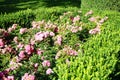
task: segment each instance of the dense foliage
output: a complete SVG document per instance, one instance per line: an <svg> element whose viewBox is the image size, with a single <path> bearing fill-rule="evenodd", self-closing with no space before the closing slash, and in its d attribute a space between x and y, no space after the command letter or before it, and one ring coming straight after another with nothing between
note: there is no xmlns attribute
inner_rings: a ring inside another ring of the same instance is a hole
<svg viewBox="0 0 120 80"><path fill-rule="evenodd" d="M107 12L99 12L90 10L89 12L84 11L80 11L74 10L74 12L70 12L70 11L64 13L60 13L61 9L60 9L56 11L60 14L54 15L52 15L51 18L46 17L42 16L47 20L42 20L41 18L37 17L36 19L37 21L33 21L30 23L32 27L29 26L25 26L28 28L23 28L23 26L19 26L19 24L14 24L6 29L1 29L0 32L0 63L1 61L0 67L2 67L0 70L0 78L6 79L5 78L18 80L22 79L25 80L29 79L32 80L36 79L37 80L45 79L43 80L59 80L57 79L64 80L72 80L101 79L105 80L107 79L111 79L116 76L119 76L119 71L118 71L120 68L118 67L119 60L120 59L116 57L119 56L120 47L119 44L120 40L119 39L119 34L120 30L118 22L119 22L119 18L118 20L120 14L114 14L115 12L111 13ZM51 11L51 14L53 14L55 10L53 8L53 11ZM113 19L117 19L115 21L111 20ZM36 12L35 15L39 12ZM40 16L40 14L38 15L37 16ZM64 9L63 12L65 11ZM116 69L118 66L117 70Z"/></svg>
<svg viewBox="0 0 120 80"><path fill-rule="evenodd" d="M84 9L91 9L91 8L95 9L104 10L113 10L120 11L120 0L82 0L81 3L81 7Z"/></svg>

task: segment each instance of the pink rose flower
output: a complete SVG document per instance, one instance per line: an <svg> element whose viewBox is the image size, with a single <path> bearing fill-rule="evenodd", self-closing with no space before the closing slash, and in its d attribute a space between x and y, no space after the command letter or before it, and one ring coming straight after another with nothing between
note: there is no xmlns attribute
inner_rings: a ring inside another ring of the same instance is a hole
<svg viewBox="0 0 120 80"><path fill-rule="evenodd" d="M45 32L43 32L44 37L43 35L43 37L47 38L49 36L49 32L47 31Z"/></svg>
<svg viewBox="0 0 120 80"><path fill-rule="evenodd" d="M63 44L62 43L62 36L60 34L57 38L57 42L55 42L59 45Z"/></svg>
<svg viewBox="0 0 120 80"><path fill-rule="evenodd" d="M94 17L92 17L88 19L89 21L94 22L96 21L96 18Z"/></svg>
<svg viewBox="0 0 120 80"><path fill-rule="evenodd" d="M8 80L14 80L14 76L8 76L8 78L7 76Z"/></svg>
<svg viewBox="0 0 120 80"><path fill-rule="evenodd" d="M91 10L84 15L87 16L93 14L93 11Z"/></svg>
<svg viewBox="0 0 120 80"><path fill-rule="evenodd" d="M89 33L90 34L95 34L100 33L100 28L96 27L96 28L90 30Z"/></svg>
<svg viewBox="0 0 120 80"><path fill-rule="evenodd" d="M10 27L9 29L8 27L8 31L9 33L13 31L14 29Z"/></svg>
<svg viewBox="0 0 120 80"><path fill-rule="evenodd" d="M27 32L27 28L21 28L20 30L20 34L24 34L23 33Z"/></svg>
<svg viewBox="0 0 120 80"><path fill-rule="evenodd" d="M4 43L3 39L0 39L0 47L4 47L5 44Z"/></svg>
<svg viewBox="0 0 120 80"><path fill-rule="evenodd" d="M43 50L39 49L37 49L37 54L40 55L44 52Z"/></svg>
<svg viewBox="0 0 120 80"><path fill-rule="evenodd" d="M27 73L25 73L23 77L22 75L22 80L35 80L35 76L34 75L30 75Z"/></svg>
<svg viewBox="0 0 120 80"><path fill-rule="evenodd" d="M30 54L34 52L34 47L31 45L26 45L25 48L25 52L28 54Z"/></svg>
<svg viewBox="0 0 120 80"><path fill-rule="evenodd" d="M49 75L52 73L54 73L52 69L50 68L49 67L46 71L46 74Z"/></svg>
<svg viewBox="0 0 120 80"><path fill-rule="evenodd" d="M12 27L15 31L15 28L16 30L17 24L13 24Z"/></svg>
<svg viewBox="0 0 120 80"><path fill-rule="evenodd" d="M17 44L18 42L18 37L14 37L13 41Z"/></svg>
<svg viewBox="0 0 120 80"><path fill-rule="evenodd" d="M20 43L16 46L19 48L23 48L24 44Z"/></svg>
<svg viewBox="0 0 120 80"><path fill-rule="evenodd" d="M34 67L37 68L39 64L37 62L36 64L35 62Z"/></svg>
<svg viewBox="0 0 120 80"><path fill-rule="evenodd" d="M75 22L80 20L80 16L79 15L73 18L73 22L75 23Z"/></svg>
<svg viewBox="0 0 120 80"><path fill-rule="evenodd" d="M56 35L52 32L50 32L50 36L54 36Z"/></svg>
<svg viewBox="0 0 120 80"><path fill-rule="evenodd" d="M69 54L68 52L69 55L74 55L74 56L78 55L77 51L73 50L69 50Z"/></svg>
<svg viewBox="0 0 120 80"><path fill-rule="evenodd" d="M49 60L44 60L42 63L43 67L47 67L45 66L49 67L51 65Z"/></svg>
<svg viewBox="0 0 120 80"><path fill-rule="evenodd" d="M44 33L43 35L41 32L37 32L39 33L35 34L35 41L42 41L44 37Z"/></svg>
<svg viewBox="0 0 120 80"><path fill-rule="evenodd" d="M20 51L19 56L19 57L23 59L25 56L24 52L25 54L25 51Z"/></svg>

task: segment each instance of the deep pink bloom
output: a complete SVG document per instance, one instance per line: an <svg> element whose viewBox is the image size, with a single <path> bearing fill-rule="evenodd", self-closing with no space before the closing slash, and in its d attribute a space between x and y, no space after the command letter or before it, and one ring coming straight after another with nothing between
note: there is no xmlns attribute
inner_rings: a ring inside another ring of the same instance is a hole
<svg viewBox="0 0 120 80"><path fill-rule="evenodd" d="M0 39L0 47L4 47L5 44L4 43L3 39Z"/></svg>
<svg viewBox="0 0 120 80"><path fill-rule="evenodd" d="M51 65L49 60L44 60L42 63L43 67L47 67L45 66L49 67Z"/></svg>
<svg viewBox="0 0 120 80"><path fill-rule="evenodd" d="M34 47L31 45L26 45L25 48L25 52L28 54L30 54L34 52Z"/></svg>
<svg viewBox="0 0 120 80"><path fill-rule="evenodd" d="M9 35L9 33L5 31L3 31L3 35L4 37L8 37Z"/></svg>
<svg viewBox="0 0 120 80"><path fill-rule="evenodd" d="M23 33L27 32L27 28L21 28L20 30L20 34L24 34Z"/></svg>
<svg viewBox="0 0 120 80"><path fill-rule="evenodd" d="M54 72L53 71L51 68L50 69L49 67L46 71L46 74L49 75Z"/></svg>

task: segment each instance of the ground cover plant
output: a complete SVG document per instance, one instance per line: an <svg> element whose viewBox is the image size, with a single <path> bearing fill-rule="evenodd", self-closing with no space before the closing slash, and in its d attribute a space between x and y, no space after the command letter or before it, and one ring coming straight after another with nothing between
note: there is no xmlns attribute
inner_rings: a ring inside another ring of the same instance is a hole
<svg viewBox="0 0 120 80"><path fill-rule="evenodd" d="M88 13L87 11L83 12L80 10L78 11L70 12L66 12L61 15L53 20L48 20L34 21L30 23L32 27L24 28L18 24L14 24L10 27L5 30L6 29L1 29L0 32L0 59L1 63L0 74L0 78L4 80L4 79L21 80L42 80L40 79L49 80L77 80L102 79L104 80L109 79L113 79L111 78L115 76L111 76L109 75L116 73L114 74L120 75L119 74L115 72L115 67L118 62L117 55L118 57L119 47L119 33L120 29L118 24L119 20L117 20L113 23L112 24L112 19L118 18L119 13L115 15L117 16L110 16L114 14L110 14L106 12L102 12L103 14L104 15L100 15L100 13L93 15L95 12L91 10ZM112 32L114 34L109 34Z"/></svg>

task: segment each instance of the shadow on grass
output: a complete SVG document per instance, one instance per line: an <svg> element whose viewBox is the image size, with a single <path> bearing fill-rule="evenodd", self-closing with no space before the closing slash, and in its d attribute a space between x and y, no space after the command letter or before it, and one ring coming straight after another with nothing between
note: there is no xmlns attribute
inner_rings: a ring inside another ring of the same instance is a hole
<svg viewBox="0 0 120 80"><path fill-rule="evenodd" d="M49 7L47 8L52 7L58 6L63 7L69 7L67 6L72 7L80 7L81 1L82 0L0 0L0 13L7 13L16 12L20 10L24 10L29 8L32 9L36 9L40 7Z"/></svg>

